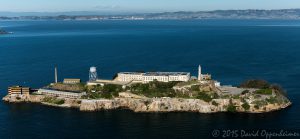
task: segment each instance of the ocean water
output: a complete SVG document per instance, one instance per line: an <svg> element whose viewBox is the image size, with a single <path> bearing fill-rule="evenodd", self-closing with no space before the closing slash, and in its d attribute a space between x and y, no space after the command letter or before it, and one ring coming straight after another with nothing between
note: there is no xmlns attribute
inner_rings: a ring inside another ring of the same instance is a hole
<svg viewBox="0 0 300 139"><path fill-rule="evenodd" d="M128 110L101 111L92 113L79 111L75 109L54 108L35 104L8 104L0 101L0 138L128 138L211 138L211 132L216 129L223 130L243 129L296 130L300 132L300 91L300 21L293 20L150 20L148 21L0 21L0 27L14 34L0 36L0 97L6 96L8 86L15 85L29 86L35 88L41 87L54 81L54 66L58 67L59 80L66 78L80 78L85 81L88 79L88 71L90 66L96 66L100 78L109 79L113 77L115 73L122 71L187 71L197 76L197 66L201 63L203 72L212 74L213 78L225 85L237 85L241 82L248 79L263 79L282 85L287 91L293 106L285 110L263 114L239 114L223 113L209 114L187 113L134 113Z"/></svg>

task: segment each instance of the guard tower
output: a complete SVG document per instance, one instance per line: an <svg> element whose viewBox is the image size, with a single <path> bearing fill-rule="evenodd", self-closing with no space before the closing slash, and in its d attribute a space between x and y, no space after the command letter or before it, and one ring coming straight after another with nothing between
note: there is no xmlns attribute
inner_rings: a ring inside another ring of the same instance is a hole
<svg viewBox="0 0 300 139"><path fill-rule="evenodd" d="M98 77L97 76L97 72L96 67L90 67L89 76L89 81L96 81Z"/></svg>

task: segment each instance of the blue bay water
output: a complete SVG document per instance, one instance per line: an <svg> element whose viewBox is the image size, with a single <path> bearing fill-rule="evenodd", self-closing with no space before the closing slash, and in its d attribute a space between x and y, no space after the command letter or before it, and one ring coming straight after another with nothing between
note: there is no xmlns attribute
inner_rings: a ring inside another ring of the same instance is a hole
<svg viewBox="0 0 300 139"><path fill-rule="evenodd" d="M7 138L28 138L32 136L40 138L102 138L108 137L119 138L189 138L210 137L212 129L295 129L300 130L299 94L300 88L299 80L300 76L300 21L277 20L156 20L150 21L0 21L0 27L14 34L0 36L0 97L4 96L7 91L7 87L13 85L22 85L37 88L48 84L54 81L54 66L58 67L59 79L68 78L82 78L85 82L88 78L88 71L90 66L96 66L100 78L111 79L116 72L125 71L187 71L197 76L197 65L201 64L204 72L211 73L215 79L224 84L237 85L244 80L256 78L265 79L271 82L280 84L286 89L293 104L290 108L281 111L264 114L227 114L223 113L211 114L185 113L134 113L127 110L101 111L92 113L80 112L78 110L55 108L33 104L14 104L0 103L0 137Z"/></svg>

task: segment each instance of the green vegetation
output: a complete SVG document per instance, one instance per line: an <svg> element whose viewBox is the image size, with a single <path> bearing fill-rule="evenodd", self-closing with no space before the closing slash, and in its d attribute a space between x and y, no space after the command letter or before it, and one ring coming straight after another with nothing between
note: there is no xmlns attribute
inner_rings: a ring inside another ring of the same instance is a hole
<svg viewBox="0 0 300 139"><path fill-rule="evenodd" d="M121 85L109 84L107 84L103 86L98 85L96 86L89 86L87 89L87 95L83 96L82 95L82 99L99 99L101 98L110 99L114 97L118 97L119 96L119 92L125 91L122 87Z"/></svg>
<svg viewBox="0 0 300 139"><path fill-rule="evenodd" d="M229 104L227 107L227 111L230 112L236 112L236 106L233 104L232 99L230 99Z"/></svg>
<svg viewBox="0 0 300 139"><path fill-rule="evenodd" d="M200 85L193 85L192 87L191 85L191 90L194 91L200 91Z"/></svg>
<svg viewBox="0 0 300 139"><path fill-rule="evenodd" d="M267 102L263 100L256 100L253 102L251 103L254 104L260 107L267 105Z"/></svg>
<svg viewBox="0 0 300 139"><path fill-rule="evenodd" d="M253 93L260 95L272 95L273 93L274 92L277 98L271 98L267 100L268 102L272 104L273 103L280 103L278 104L285 103L287 99L286 97L287 95L286 91L279 85L277 84L271 84L266 81L262 80L250 80L243 82L240 86L240 87L245 88L256 88L260 89L256 91ZM241 93L244 94L248 93L250 92L246 90ZM261 97L262 96L255 96L255 99L257 99Z"/></svg>
<svg viewBox="0 0 300 139"><path fill-rule="evenodd" d="M270 87L274 90L275 90L276 95L282 95L286 97L287 95L286 91L279 85L278 84L274 84Z"/></svg>
<svg viewBox="0 0 300 139"><path fill-rule="evenodd" d="M281 104L287 103L290 101L284 96L280 95L276 95L276 96L268 98L266 98L266 101L270 104L276 104L274 103Z"/></svg>
<svg viewBox="0 0 300 139"><path fill-rule="evenodd" d="M217 102L213 101L212 100L212 105L217 106L219 105Z"/></svg>
<svg viewBox="0 0 300 139"><path fill-rule="evenodd" d="M276 97L269 97L271 98L266 98L266 101L271 104L279 103L278 102L278 101Z"/></svg>
<svg viewBox="0 0 300 139"><path fill-rule="evenodd" d="M227 107L227 111L230 112L236 112L236 106L232 105L234 104L229 104Z"/></svg>
<svg viewBox="0 0 300 139"><path fill-rule="evenodd" d="M249 90L245 90L240 94L244 95L250 92Z"/></svg>
<svg viewBox="0 0 300 139"><path fill-rule="evenodd" d="M122 86L121 85L107 84L108 85L104 85L102 91L101 89L102 93L112 93L117 96L118 96L118 93L122 91L123 91Z"/></svg>
<svg viewBox="0 0 300 139"><path fill-rule="evenodd" d="M196 98L199 99L204 100L206 102L210 102L212 99L212 97L206 93L204 92L199 92Z"/></svg>
<svg viewBox="0 0 300 139"><path fill-rule="evenodd" d="M233 97L231 98L235 99L239 99L240 95L233 95Z"/></svg>
<svg viewBox="0 0 300 139"><path fill-rule="evenodd" d="M86 85L82 83L74 84L66 84L60 83L57 83L47 86L52 89L64 91L80 92L83 92L87 90Z"/></svg>
<svg viewBox="0 0 300 139"><path fill-rule="evenodd" d="M231 96L226 94L227 95L221 95L222 100L223 99L227 99L231 98Z"/></svg>
<svg viewBox="0 0 300 139"><path fill-rule="evenodd" d="M64 104L65 100L63 99L59 99L55 97L45 97L43 100L43 102L45 102L59 105Z"/></svg>
<svg viewBox="0 0 300 139"><path fill-rule="evenodd" d="M241 84L239 87L244 88L254 88L265 89L270 87L270 85L267 81L263 80L250 80L246 81L242 83Z"/></svg>
<svg viewBox="0 0 300 139"><path fill-rule="evenodd" d="M242 103L242 107L246 110L249 110L250 109L250 105L248 103L244 103L243 105Z"/></svg>
<svg viewBox="0 0 300 139"><path fill-rule="evenodd" d="M198 82L197 80L190 80L192 81L184 82L178 82L177 85L178 86L182 87L183 86L195 84L199 83Z"/></svg>
<svg viewBox="0 0 300 139"><path fill-rule="evenodd" d="M130 88L131 92L139 95L143 95L147 97L175 97L179 96L184 97L188 97L188 95L184 94L176 93L174 89L172 88L179 82L166 82L168 83L155 81L153 82L152 82L145 84L137 83L139 84L133 84Z"/></svg>
<svg viewBox="0 0 300 139"><path fill-rule="evenodd" d="M262 95L272 95L272 89L268 89L270 88L266 89L261 89L254 92L254 93Z"/></svg>

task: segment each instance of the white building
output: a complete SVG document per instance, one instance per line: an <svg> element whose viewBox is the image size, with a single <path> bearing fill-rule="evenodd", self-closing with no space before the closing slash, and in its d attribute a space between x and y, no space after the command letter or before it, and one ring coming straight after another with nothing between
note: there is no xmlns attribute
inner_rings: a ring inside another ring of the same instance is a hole
<svg viewBox="0 0 300 139"><path fill-rule="evenodd" d="M65 84L76 84L81 83L81 79L64 79L63 82Z"/></svg>
<svg viewBox="0 0 300 139"><path fill-rule="evenodd" d="M79 98L84 95L86 95L86 92L77 93L73 92L60 91L56 90L44 89L39 89L37 93L40 94L51 96L58 97L74 98Z"/></svg>
<svg viewBox="0 0 300 139"><path fill-rule="evenodd" d="M157 81L162 82L178 81L182 81L186 82L190 80L190 73L186 72L148 72L144 73L136 72L120 72L122 73L118 73L118 76L116 80L122 82L139 82L146 83L157 80Z"/></svg>
<svg viewBox="0 0 300 139"><path fill-rule="evenodd" d="M143 75L146 73L138 72L121 72L119 73L118 74L117 80L119 81L126 82L134 81L141 82L143 81Z"/></svg>

